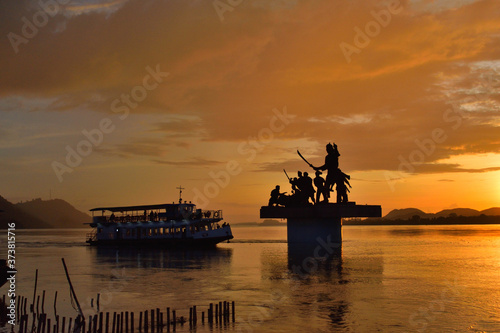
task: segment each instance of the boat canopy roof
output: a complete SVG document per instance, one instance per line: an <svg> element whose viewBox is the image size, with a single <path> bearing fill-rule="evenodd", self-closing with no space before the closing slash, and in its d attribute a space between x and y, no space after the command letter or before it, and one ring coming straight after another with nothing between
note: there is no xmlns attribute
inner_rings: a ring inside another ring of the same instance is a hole
<svg viewBox="0 0 500 333"><path fill-rule="evenodd" d="M130 211L149 210L164 209L168 210L174 208L178 206L195 206L195 204L189 203L184 203L180 204L167 204L145 205L129 206L107 207L102 207L90 209L91 212L98 211L104 211L119 212Z"/></svg>

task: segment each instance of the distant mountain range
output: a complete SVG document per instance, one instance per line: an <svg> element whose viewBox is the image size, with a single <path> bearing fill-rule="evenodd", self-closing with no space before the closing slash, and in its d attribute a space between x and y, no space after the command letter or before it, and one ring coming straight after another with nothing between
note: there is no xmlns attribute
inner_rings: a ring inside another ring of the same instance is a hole
<svg viewBox="0 0 500 333"><path fill-rule="evenodd" d="M0 196L0 228L5 230L8 222L16 222L16 228L84 228L83 223L91 223L91 218L89 215L78 210L64 200L60 199L47 200L35 199L30 201L13 204Z"/></svg>
<svg viewBox="0 0 500 333"><path fill-rule="evenodd" d="M415 217L416 216L428 219L432 218L456 216L463 216L468 217L484 215L491 216L500 216L500 207L495 207L480 211L474 209L466 208L462 208L448 209L435 213L426 213L421 210L416 208L396 209L393 210L383 217L383 219L390 220L407 220Z"/></svg>
<svg viewBox="0 0 500 333"><path fill-rule="evenodd" d="M442 225L465 224L500 224L500 207L495 207L480 211L468 208L447 209L436 213L426 213L419 209L414 208L398 209L393 210L382 218L354 219L347 219L343 221L343 225Z"/></svg>

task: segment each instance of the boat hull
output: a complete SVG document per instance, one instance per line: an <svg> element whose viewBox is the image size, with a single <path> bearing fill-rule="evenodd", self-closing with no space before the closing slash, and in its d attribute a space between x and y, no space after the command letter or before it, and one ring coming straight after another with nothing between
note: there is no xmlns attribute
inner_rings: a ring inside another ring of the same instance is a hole
<svg viewBox="0 0 500 333"><path fill-rule="evenodd" d="M228 235L224 236L199 239L187 238L172 238L154 239L126 240L125 239L119 240L87 240L87 243L93 246L124 246L128 247L132 246L143 247L170 248L206 248L215 247L219 243L233 239L233 235Z"/></svg>

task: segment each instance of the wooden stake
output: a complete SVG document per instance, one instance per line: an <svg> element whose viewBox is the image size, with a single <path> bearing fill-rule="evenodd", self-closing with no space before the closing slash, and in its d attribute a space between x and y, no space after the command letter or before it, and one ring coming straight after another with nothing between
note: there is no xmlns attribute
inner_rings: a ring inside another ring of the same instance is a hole
<svg viewBox="0 0 500 333"><path fill-rule="evenodd" d="M105 327L105 333L109 333L109 312L106 312Z"/></svg>
<svg viewBox="0 0 500 333"><path fill-rule="evenodd" d="M44 309L45 295L45 290L43 290L42 296L42 300L41 307L42 313L45 313ZM48 333L50 333L49 331Z"/></svg>
<svg viewBox="0 0 500 333"><path fill-rule="evenodd" d="M34 308L36 293L37 285L38 273L38 269L36 269L35 278L34 291L33 296L33 300L30 308L30 312L34 312ZM34 322L33 324L33 329L34 327Z"/></svg>
<svg viewBox="0 0 500 333"><path fill-rule="evenodd" d="M54 303L54 315L57 316L57 306L56 308L57 300L57 296L58 292L56 291L55 290Z"/></svg>
<svg viewBox="0 0 500 333"><path fill-rule="evenodd" d="M112 333L116 333L116 319L117 315L115 311L113 314L112 327Z"/></svg>
<svg viewBox="0 0 500 333"><path fill-rule="evenodd" d="M99 333L103 333L103 314L101 311L99 314L99 329L98 331Z"/></svg>
<svg viewBox="0 0 500 333"><path fill-rule="evenodd" d="M124 323L124 314L125 313L121 312L120 317L121 318L120 321L120 333L123 333L124 326L123 321Z"/></svg>
<svg viewBox="0 0 500 333"><path fill-rule="evenodd" d="M82 316L83 320L84 321L85 321L84 317L85 318L79 303L77 297L70 279L68 271L65 263L64 258L61 258L65 271L68 282L70 286L71 294L72 294L78 309L80 315Z"/></svg>
<svg viewBox="0 0 500 333"><path fill-rule="evenodd" d="M155 313L153 309L151 309L151 332L154 333L155 331Z"/></svg>
<svg viewBox="0 0 500 333"><path fill-rule="evenodd" d="M167 332L170 332L170 308L167 308Z"/></svg>

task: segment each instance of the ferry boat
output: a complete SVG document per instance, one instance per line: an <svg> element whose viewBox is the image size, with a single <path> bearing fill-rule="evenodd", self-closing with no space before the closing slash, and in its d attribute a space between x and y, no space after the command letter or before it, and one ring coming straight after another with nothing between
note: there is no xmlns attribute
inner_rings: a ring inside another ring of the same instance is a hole
<svg viewBox="0 0 500 333"><path fill-rule="evenodd" d="M228 241L233 238L231 227L227 222L220 223L223 219L222 210L207 210L197 209L195 204L184 202L179 198L180 203L115 207L101 207L91 209L93 222L89 224L94 230L86 236L86 242L91 245L129 245L175 247L210 247L224 241Z"/></svg>

